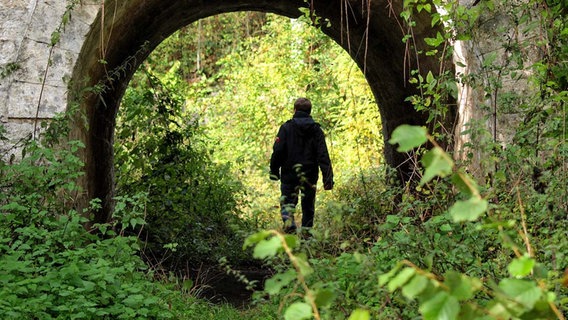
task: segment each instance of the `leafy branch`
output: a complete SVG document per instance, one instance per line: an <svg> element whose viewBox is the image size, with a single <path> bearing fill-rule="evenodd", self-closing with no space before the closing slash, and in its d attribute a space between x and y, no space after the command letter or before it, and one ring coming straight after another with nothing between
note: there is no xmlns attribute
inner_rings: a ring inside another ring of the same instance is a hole
<svg viewBox="0 0 568 320"><path fill-rule="evenodd" d="M288 258L292 267L283 272L278 273L266 281L264 291L271 295L276 295L282 292L284 288L296 282L301 286L304 292L303 294L296 292L298 287L297 284L281 303L281 308L289 297L300 296L304 298L304 302L297 301L288 306L284 313L285 320L294 320L311 319L312 317L317 320L321 319L319 308L329 306L335 297L334 293L330 290L325 288L311 289L306 280L314 271L310 265L305 254L299 253L294 253L294 251L300 244L297 237L293 235L286 235L276 230L263 230L248 237L245 241L243 248L254 246L253 257L260 259L266 259L275 257L282 253ZM369 320L370 316L368 311L361 309L356 309L350 316L349 320Z"/></svg>
<svg viewBox="0 0 568 320"><path fill-rule="evenodd" d="M558 319L565 319L555 304L555 295L547 290L543 279L532 281L524 278L535 273L537 262L532 256L532 250L528 235L521 198L518 195L518 202L521 208L522 231L518 231L526 245L527 254L521 254L515 247L514 242L504 235L503 241L511 243L516 256L508 265L510 277L503 279L489 291L484 290L487 295L492 297L492 302L483 309L474 300L475 293L483 288L483 282L479 279L452 271L447 272L442 282L435 276L421 269L407 260L401 262L389 272L379 277L380 286L387 285L390 292L401 289L404 296L409 299L417 299L421 302L419 309L425 319L439 319L443 317L449 319L475 319L479 316L488 315L497 319L517 317L527 313L545 317L552 312ZM469 200L459 200L450 207L449 213L454 222L474 221L487 211L488 201L482 198L478 188L472 179L464 173L459 171L452 159L436 142L424 127L403 125L396 128L389 142L393 144L399 143L398 152L409 152L429 141L434 147L425 152L421 160L424 170L420 185L428 183L435 177L443 178L453 173L452 181L462 194L469 196ZM496 224L500 231L504 227L500 224Z"/></svg>
<svg viewBox="0 0 568 320"><path fill-rule="evenodd" d="M479 189L473 179L468 175L457 168L453 160L438 144L431 135L427 134L427 129L423 127L407 125L402 125L394 130L389 143L394 144L399 143L398 152L408 152L419 147L429 141L434 147L423 154L421 162L425 169L419 184L424 185L436 177L444 178L452 173L452 181L462 194L470 198L467 200L458 200L449 210L454 222L473 221L487 211L488 205L488 201L482 198L480 194Z"/></svg>

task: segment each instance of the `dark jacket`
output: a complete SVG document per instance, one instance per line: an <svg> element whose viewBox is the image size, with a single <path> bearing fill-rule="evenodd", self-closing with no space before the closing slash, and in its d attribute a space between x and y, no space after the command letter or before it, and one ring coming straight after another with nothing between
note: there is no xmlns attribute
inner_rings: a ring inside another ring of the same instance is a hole
<svg viewBox="0 0 568 320"><path fill-rule="evenodd" d="M319 124L315 122L309 114L301 111L296 111L292 119L283 124L279 130L273 147L273 151L270 162L270 174L273 179L281 178L282 183L289 184L299 184L300 180L300 176L304 176L311 184L316 184L318 179L318 166L321 170L325 189L330 190L333 186L333 172L324 134Z"/></svg>

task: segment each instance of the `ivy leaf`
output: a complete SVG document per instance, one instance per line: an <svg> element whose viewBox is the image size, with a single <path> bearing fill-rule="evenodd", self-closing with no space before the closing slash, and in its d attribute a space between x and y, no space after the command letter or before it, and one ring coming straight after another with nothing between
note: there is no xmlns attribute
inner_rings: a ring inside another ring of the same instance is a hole
<svg viewBox="0 0 568 320"><path fill-rule="evenodd" d="M310 319L312 316L312 310L310 305L306 303L302 302L295 302L287 308L284 314L284 319L287 320L295 320Z"/></svg>
<svg viewBox="0 0 568 320"><path fill-rule="evenodd" d="M508 266L508 270L512 277L525 277L531 273L535 265L535 260L527 256L525 256L518 258L514 259Z"/></svg>
<svg viewBox="0 0 568 320"><path fill-rule="evenodd" d="M296 278L296 273L294 269L289 269L285 272L276 274L265 282L265 291L271 295L275 295L279 293L282 288L286 286Z"/></svg>
<svg viewBox="0 0 568 320"><path fill-rule="evenodd" d="M433 47L437 47L443 43L444 42L444 38L439 31L436 36L436 38L424 38L424 40L428 45Z"/></svg>
<svg viewBox="0 0 568 320"><path fill-rule="evenodd" d="M264 259L265 258L274 256L277 254L278 250L282 248L282 244L278 237L273 237L268 240L262 240L258 243L254 249L253 253L253 257L260 259Z"/></svg>
<svg viewBox="0 0 568 320"><path fill-rule="evenodd" d="M432 83L436 81L436 80L432 72L430 71L429 71L426 77L426 82L428 83Z"/></svg>
<svg viewBox="0 0 568 320"><path fill-rule="evenodd" d="M464 201L461 200L456 202L449 210L450 215L451 215L454 222L473 221L477 219L482 214L487 210L488 206L488 202L484 199L477 197L473 197L468 200Z"/></svg>
<svg viewBox="0 0 568 320"><path fill-rule="evenodd" d="M406 125L399 125L393 132L389 143L394 145L398 142L399 146L397 149L398 152L407 152L423 144L427 141L427 131L425 127Z"/></svg>
<svg viewBox="0 0 568 320"><path fill-rule="evenodd" d="M367 310L361 309L358 309L354 310L348 319L349 320L370 320L370 312Z"/></svg>
<svg viewBox="0 0 568 320"><path fill-rule="evenodd" d="M458 300L443 290L435 295L432 299L425 301L419 308L425 320L448 320L457 319L457 314L458 316L460 310L460 306Z"/></svg>
<svg viewBox="0 0 568 320"><path fill-rule="evenodd" d="M499 284L499 288L501 288L505 294L506 294L510 297L515 301L523 305L528 309L532 309L537 301L541 298L542 294L541 289L537 286L535 282L531 281L516 279L507 278L502 280Z"/></svg>
<svg viewBox="0 0 568 320"><path fill-rule="evenodd" d="M60 32L56 31L55 31L51 34L51 38L50 42L51 46L55 46L59 41L61 36Z"/></svg>
<svg viewBox="0 0 568 320"><path fill-rule="evenodd" d="M421 161L426 168L419 185L423 185L428 182L432 179L437 176L444 177L448 175L452 172L453 162L449 156L439 147L435 147L427 152L422 158Z"/></svg>

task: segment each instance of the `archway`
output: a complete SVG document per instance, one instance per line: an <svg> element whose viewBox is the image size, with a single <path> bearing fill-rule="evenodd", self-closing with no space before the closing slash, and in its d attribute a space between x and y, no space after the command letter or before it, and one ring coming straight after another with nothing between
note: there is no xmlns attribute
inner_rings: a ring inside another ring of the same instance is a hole
<svg viewBox="0 0 568 320"><path fill-rule="evenodd" d="M353 59L365 72L365 76L380 107L384 137L387 141L395 127L401 124L425 124L427 115L419 113L404 99L416 92L407 82L407 74L417 64L412 55L408 55L406 44L401 41L404 35L399 17L403 0L371 0L365 1L333 0L312 0L308 3L297 0L221 0L204 2L196 0L180 1L148 0L142 2L137 0L110 0L105 2L105 10L100 12L85 41L73 73L73 86L70 91L70 101L78 101L87 123L74 129L73 136L85 141L86 184L87 198L101 198L103 207L95 216L95 222L105 222L110 217L114 184L113 163L113 140L116 112L129 81L139 65L157 45L178 29L202 18L225 12L242 11L260 11L274 13L294 18L301 14L299 8L310 8L320 17L329 21L330 25L321 26L323 31L348 51ZM429 16L425 12L415 17L416 24L413 28L416 49L420 50L426 47L422 40L441 30L432 29ZM410 171L405 155L396 153L393 146L385 143L385 158L388 163L403 173ZM421 58L420 65L422 72L437 72L440 63L436 56Z"/></svg>

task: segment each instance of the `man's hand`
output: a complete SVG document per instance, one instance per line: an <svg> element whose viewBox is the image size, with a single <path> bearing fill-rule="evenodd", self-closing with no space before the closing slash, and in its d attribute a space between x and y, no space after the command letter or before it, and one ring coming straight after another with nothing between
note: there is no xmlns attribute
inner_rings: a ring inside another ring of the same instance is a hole
<svg viewBox="0 0 568 320"><path fill-rule="evenodd" d="M271 173L270 174L270 180L277 181L280 179L279 174Z"/></svg>
<svg viewBox="0 0 568 320"><path fill-rule="evenodd" d="M332 190L333 188L334 183L332 182L328 183L324 183L324 190Z"/></svg>

